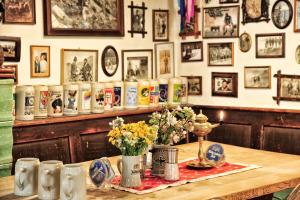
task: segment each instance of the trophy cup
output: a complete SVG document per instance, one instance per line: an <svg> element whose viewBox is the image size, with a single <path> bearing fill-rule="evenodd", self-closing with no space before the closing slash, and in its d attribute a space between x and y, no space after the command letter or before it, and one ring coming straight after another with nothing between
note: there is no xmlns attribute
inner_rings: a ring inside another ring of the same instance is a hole
<svg viewBox="0 0 300 200"><path fill-rule="evenodd" d="M204 157L204 153L202 145L204 138L207 135L212 131L212 129L217 127L220 126L220 123L216 124L212 124L208 122L208 117L203 114L201 109L199 114L196 116L196 120L194 124L194 129L193 133L198 136L199 149L198 154L198 161L191 162L187 164L187 167L191 169L206 169L214 167L214 164L211 163L206 161Z"/></svg>

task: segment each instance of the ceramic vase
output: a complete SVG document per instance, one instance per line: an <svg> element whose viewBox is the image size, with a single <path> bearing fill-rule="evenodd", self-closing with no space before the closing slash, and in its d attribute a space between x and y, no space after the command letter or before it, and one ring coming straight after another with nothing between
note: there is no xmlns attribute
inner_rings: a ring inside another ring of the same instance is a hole
<svg viewBox="0 0 300 200"><path fill-rule="evenodd" d="M38 197L39 199L48 200L52 200L59 199L60 191L60 174L63 163L60 161L52 160L50 161L44 161L40 163L38 181Z"/></svg>
<svg viewBox="0 0 300 200"><path fill-rule="evenodd" d="M121 176L121 180L120 185L124 187L139 187L141 184L141 173L140 175L141 169L141 156L125 156L123 155L121 159L119 159L117 164L119 172L120 172Z"/></svg>
<svg viewBox="0 0 300 200"><path fill-rule="evenodd" d="M38 184L38 177L39 159L35 158L22 158L17 160L15 167L15 179L14 194L18 196L30 196L35 195L37 194Z"/></svg>
<svg viewBox="0 0 300 200"><path fill-rule="evenodd" d="M65 165L64 165L61 171L60 180L60 199L63 200L82 200L86 199L86 176L84 168L79 164L67 164Z"/></svg>

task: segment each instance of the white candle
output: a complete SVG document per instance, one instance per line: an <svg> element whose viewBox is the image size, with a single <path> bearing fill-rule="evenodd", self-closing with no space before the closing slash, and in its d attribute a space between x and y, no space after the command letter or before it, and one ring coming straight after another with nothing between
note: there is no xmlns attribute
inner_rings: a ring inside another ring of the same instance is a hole
<svg viewBox="0 0 300 200"><path fill-rule="evenodd" d="M222 111L220 111L220 116L219 114L220 122L223 122L224 116L224 112Z"/></svg>

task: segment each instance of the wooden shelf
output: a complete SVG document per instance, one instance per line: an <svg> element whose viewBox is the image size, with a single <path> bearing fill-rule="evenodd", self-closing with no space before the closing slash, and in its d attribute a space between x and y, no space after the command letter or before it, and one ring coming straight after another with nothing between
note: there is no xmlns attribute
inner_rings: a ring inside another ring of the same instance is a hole
<svg viewBox="0 0 300 200"><path fill-rule="evenodd" d="M37 119L29 121L24 121L16 120L14 123L14 127L22 127L40 125L69 122L74 121L79 121L93 119L106 118L110 117L125 116L135 115L139 114L150 113L161 110L161 107L155 107L151 108L143 108L131 109L127 109L116 111L117 110L109 111L99 114L91 114L72 116L66 116L54 118Z"/></svg>

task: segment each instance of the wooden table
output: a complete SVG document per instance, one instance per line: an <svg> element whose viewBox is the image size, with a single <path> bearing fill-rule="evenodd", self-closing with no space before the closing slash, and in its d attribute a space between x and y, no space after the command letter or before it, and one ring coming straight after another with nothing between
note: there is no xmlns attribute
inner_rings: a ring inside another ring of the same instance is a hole
<svg viewBox="0 0 300 200"><path fill-rule="evenodd" d="M249 199L273 193L274 192L293 187L300 183L300 156L277 153L238 147L224 144L227 161L234 162L238 162L246 164L255 164L263 167L257 169L207 180L170 188L156 192L143 195L137 195L125 192L113 190L106 192L101 192L94 189L88 189L88 199L97 199L101 200L114 199L144 199L158 199L162 200L169 199L193 199L201 200L219 197L226 199L242 200ZM37 199L37 197L20 198L13 195L13 176L0 179L0 199L6 200L19 199ZM179 159L181 160L196 156L198 149L197 143L192 143L179 146ZM113 164L117 162L118 157L111 157L110 159ZM212 142L204 142L205 149ZM86 162L82 164L87 167L90 162Z"/></svg>

